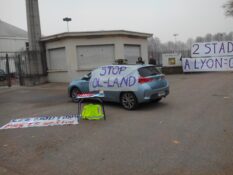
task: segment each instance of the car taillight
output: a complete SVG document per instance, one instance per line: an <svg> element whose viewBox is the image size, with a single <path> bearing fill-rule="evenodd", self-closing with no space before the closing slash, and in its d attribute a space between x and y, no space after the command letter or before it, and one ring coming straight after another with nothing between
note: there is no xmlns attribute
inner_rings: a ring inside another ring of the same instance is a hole
<svg viewBox="0 0 233 175"><path fill-rule="evenodd" d="M153 78L141 77L139 77L138 82L141 84L150 82L154 80Z"/></svg>

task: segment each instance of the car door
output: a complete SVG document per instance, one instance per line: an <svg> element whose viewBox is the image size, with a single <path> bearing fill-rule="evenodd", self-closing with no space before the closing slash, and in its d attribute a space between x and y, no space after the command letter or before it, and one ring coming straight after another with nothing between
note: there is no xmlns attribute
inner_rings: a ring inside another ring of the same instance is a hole
<svg viewBox="0 0 233 175"><path fill-rule="evenodd" d="M115 102L119 102L119 96L120 92L118 91L104 91L105 96L104 99L106 101Z"/></svg>

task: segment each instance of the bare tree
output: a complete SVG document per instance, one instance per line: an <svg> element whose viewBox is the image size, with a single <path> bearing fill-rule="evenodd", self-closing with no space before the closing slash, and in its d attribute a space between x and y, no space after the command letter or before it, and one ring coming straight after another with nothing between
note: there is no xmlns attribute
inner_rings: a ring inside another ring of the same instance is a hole
<svg viewBox="0 0 233 175"><path fill-rule="evenodd" d="M159 38L155 37L154 38L152 37L148 39L148 43L149 57L151 58L155 58L156 53L161 52L161 45L162 45Z"/></svg>
<svg viewBox="0 0 233 175"><path fill-rule="evenodd" d="M204 38L200 36L198 36L197 38L196 36L195 42L201 42L199 43L204 42Z"/></svg>
<svg viewBox="0 0 233 175"><path fill-rule="evenodd" d="M155 63L160 64L160 60L162 49L162 43L161 43L159 38L155 37L154 38L152 37L148 39L148 52L150 63L157 64Z"/></svg>
<svg viewBox="0 0 233 175"><path fill-rule="evenodd" d="M223 7L225 10L225 15L228 16L233 16L233 0L228 0L228 2L226 2L223 6Z"/></svg>
<svg viewBox="0 0 233 175"><path fill-rule="evenodd" d="M216 41L223 41L224 39L224 33L215 33L217 34L213 35L213 40Z"/></svg>
<svg viewBox="0 0 233 175"><path fill-rule="evenodd" d="M225 40L228 41L232 41L233 39L233 32L231 32L225 36Z"/></svg>
<svg viewBox="0 0 233 175"><path fill-rule="evenodd" d="M169 42L163 44L163 51L168 52L174 52L175 48L175 43L171 41L167 41Z"/></svg>
<svg viewBox="0 0 233 175"><path fill-rule="evenodd" d="M221 33L211 34L209 33L202 37L203 36L199 36L194 39L190 38L185 42L179 41L173 42L175 41L169 41L165 43L162 43L159 38L155 37L152 38L152 37L148 39L148 54L150 59L153 59L150 61L156 61L156 64L161 64L162 62L162 54L165 53L175 53L173 52L181 53L183 57L189 57L191 56L191 52L192 44L196 42L202 42L221 41L232 41L233 39L233 32L228 32L230 33Z"/></svg>
<svg viewBox="0 0 233 175"><path fill-rule="evenodd" d="M205 38L205 42L211 42L212 40L212 34L208 33L209 34L206 34Z"/></svg>
<svg viewBox="0 0 233 175"><path fill-rule="evenodd" d="M192 45L194 42L195 41L191 38L189 38L186 42L186 46L188 50L191 50Z"/></svg>
<svg viewBox="0 0 233 175"><path fill-rule="evenodd" d="M153 37L152 37L148 39L148 50L149 58L153 58L153 57L155 50L156 44Z"/></svg>

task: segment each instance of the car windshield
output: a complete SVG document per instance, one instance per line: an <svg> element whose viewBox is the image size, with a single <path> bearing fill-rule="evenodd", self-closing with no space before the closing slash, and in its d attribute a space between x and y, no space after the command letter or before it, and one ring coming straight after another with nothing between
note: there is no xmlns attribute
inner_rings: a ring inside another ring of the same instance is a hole
<svg viewBox="0 0 233 175"><path fill-rule="evenodd" d="M161 74L160 71L155 67L157 66L149 66L147 67L143 67L138 69L139 75L144 77L151 76L159 74Z"/></svg>

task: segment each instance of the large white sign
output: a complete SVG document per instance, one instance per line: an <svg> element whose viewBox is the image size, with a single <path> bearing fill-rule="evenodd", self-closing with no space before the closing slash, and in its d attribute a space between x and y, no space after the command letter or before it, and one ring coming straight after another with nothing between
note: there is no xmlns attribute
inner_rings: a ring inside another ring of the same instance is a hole
<svg viewBox="0 0 233 175"><path fill-rule="evenodd" d="M225 41L221 42L214 42L198 43L194 43L192 46L191 53L191 57L204 57L213 56L217 57L222 56L232 56L233 54L233 41Z"/></svg>
<svg viewBox="0 0 233 175"><path fill-rule="evenodd" d="M231 57L220 57L202 58L183 58L182 61L183 72L197 72L214 71L233 71L233 56Z"/></svg>
<svg viewBox="0 0 233 175"><path fill-rule="evenodd" d="M10 122L5 125L1 127L0 128L1 129L9 129L20 128L37 127L50 126L61 125L65 125L78 124L78 116L76 115L72 115L68 116L45 116L32 118L28 118L14 119L10 121Z"/></svg>
<svg viewBox="0 0 233 175"><path fill-rule="evenodd" d="M132 68L132 66L122 65L111 65L107 66L103 66L93 71L92 74L89 84L89 87L90 91L97 91L101 90L108 91L137 91L138 87L138 78L139 76L137 70Z"/></svg>

